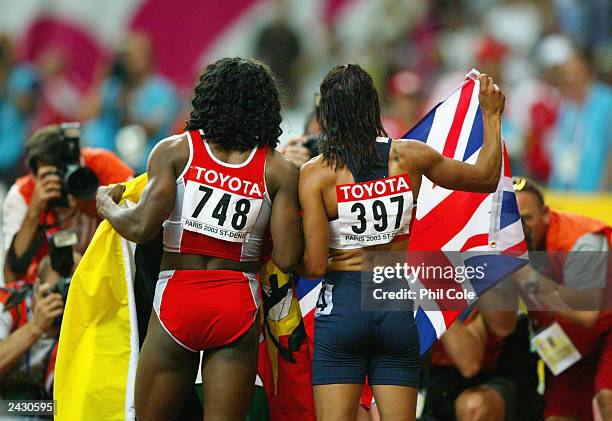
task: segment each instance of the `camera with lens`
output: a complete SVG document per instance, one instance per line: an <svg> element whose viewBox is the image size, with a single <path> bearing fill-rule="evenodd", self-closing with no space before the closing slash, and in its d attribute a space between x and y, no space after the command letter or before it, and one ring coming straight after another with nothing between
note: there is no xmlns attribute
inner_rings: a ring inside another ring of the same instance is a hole
<svg viewBox="0 0 612 421"><path fill-rule="evenodd" d="M81 166L80 143L80 138L81 128L80 123L62 123L59 128L59 144L53 162L49 162L57 167L57 174L61 179L62 186L61 197L48 202L50 207L68 207L68 193L77 199L85 200L94 198L100 181L92 170L85 166Z"/></svg>
<svg viewBox="0 0 612 421"><path fill-rule="evenodd" d="M48 293L57 293L61 295L65 303L66 301L70 284L72 277L72 270L74 265L73 246L77 244L78 240L77 234L72 231L65 230L57 232L50 237L49 246L49 255L51 264L51 268L59 274L60 278L54 286Z"/></svg>
<svg viewBox="0 0 612 421"><path fill-rule="evenodd" d="M66 302L70 285L72 278L70 277L60 277L60 278L57 282L49 291L49 293L56 293L61 295L64 303Z"/></svg>
<svg viewBox="0 0 612 421"><path fill-rule="evenodd" d="M304 145L309 151L311 158L319 155L319 134L306 134L310 132L310 125L314 122L318 122L320 98L320 94L315 92L312 111L309 114L306 120L304 128L305 140Z"/></svg>

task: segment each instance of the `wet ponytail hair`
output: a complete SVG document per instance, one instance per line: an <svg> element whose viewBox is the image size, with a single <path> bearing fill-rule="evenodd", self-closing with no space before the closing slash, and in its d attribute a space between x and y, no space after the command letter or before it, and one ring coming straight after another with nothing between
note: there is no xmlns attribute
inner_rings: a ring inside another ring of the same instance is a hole
<svg viewBox="0 0 612 421"><path fill-rule="evenodd" d="M318 117L321 129L319 147L325 161L334 169L346 167L349 154L353 156L357 171L361 173L364 169L382 166L382 161L377 149L375 139L379 136L387 136L382 124L379 100L377 92L370 75L357 64L349 64L334 67L325 77L320 87L321 98L319 104Z"/></svg>

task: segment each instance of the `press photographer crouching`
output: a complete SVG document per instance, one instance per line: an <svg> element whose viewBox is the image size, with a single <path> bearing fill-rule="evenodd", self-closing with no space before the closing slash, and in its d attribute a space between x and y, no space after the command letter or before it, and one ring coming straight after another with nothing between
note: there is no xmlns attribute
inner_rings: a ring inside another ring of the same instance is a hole
<svg viewBox="0 0 612 421"><path fill-rule="evenodd" d="M80 147L80 126L77 122L43 127L33 134L26 144L26 160L31 173L18 179L10 189L5 199L3 211L3 236L6 253L3 268L6 282L22 280L26 283L32 283L36 277L39 262L48 254L54 243L69 238L76 239L73 249L80 254L84 253L100 221L95 208L95 194L98 186L122 182L133 176L132 170L115 155L107 150Z"/></svg>
<svg viewBox="0 0 612 421"><path fill-rule="evenodd" d="M19 280L11 283L0 289L0 399L51 399L56 354L62 315L73 271L81 257L78 253L72 251L72 246L76 241L73 235L62 239L40 263L38 276L32 285Z"/></svg>

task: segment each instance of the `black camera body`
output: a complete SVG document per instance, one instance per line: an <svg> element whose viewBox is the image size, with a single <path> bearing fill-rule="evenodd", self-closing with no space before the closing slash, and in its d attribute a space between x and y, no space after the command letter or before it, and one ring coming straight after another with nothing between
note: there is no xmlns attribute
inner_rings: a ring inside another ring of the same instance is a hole
<svg viewBox="0 0 612 421"><path fill-rule="evenodd" d="M46 291L45 296L55 293L62 295L61 296L65 307L69 290L69 289L72 278L70 277L65 277L63 276L58 279L56 283L53 287ZM59 315L54 321L53 325L56 327L61 327L62 322L63 318L63 315Z"/></svg>
<svg viewBox="0 0 612 421"><path fill-rule="evenodd" d="M317 135L308 135L305 139L304 145L309 151L311 157L315 157L315 156L319 155L319 136Z"/></svg>
<svg viewBox="0 0 612 421"><path fill-rule="evenodd" d="M62 277L70 277L71 275L74 264L73 251L73 246L78 243L78 235L73 231L65 230L63 231L59 231L52 235L51 235L49 243L49 255L52 269L58 273Z"/></svg>
<svg viewBox="0 0 612 421"><path fill-rule="evenodd" d="M72 277L72 270L74 266L73 250L73 246L77 244L78 240L78 236L75 232L66 230L57 232L50 237L49 246L49 255L52 269L58 273L60 277L52 288L47 291L47 294L55 293L60 294L64 303L66 302ZM62 320L61 315L55 322L55 326L60 326Z"/></svg>
<svg viewBox="0 0 612 421"><path fill-rule="evenodd" d="M70 285L72 278L70 277L60 277L56 284L52 288L48 290L48 293L56 293L61 295L64 303L66 303Z"/></svg>
<svg viewBox="0 0 612 421"><path fill-rule="evenodd" d="M62 123L60 126L60 140L58 149L56 162L51 163L57 167L57 175L61 178L62 186L61 197L48 202L50 207L68 207L68 193L78 199L85 200L93 198L99 185L99 179L92 170L85 166L81 166L80 141L80 134L81 130L80 123Z"/></svg>

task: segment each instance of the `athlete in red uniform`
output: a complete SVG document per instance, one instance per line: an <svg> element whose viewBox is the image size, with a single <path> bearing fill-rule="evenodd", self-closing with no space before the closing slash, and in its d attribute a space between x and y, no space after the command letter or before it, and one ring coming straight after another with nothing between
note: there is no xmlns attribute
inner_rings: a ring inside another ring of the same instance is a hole
<svg viewBox="0 0 612 421"><path fill-rule="evenodd" d="M183 405L183 398L194 384L201 350L205 350L202 371L205 400L204 419L219 420L244 419L249 408L256 373L259 332L255 321L259 299L255 276L265 255L266 238L270 235L273 242L272 259L281 270L289 272L301 257L302 241L297 198L297 168L274 150L280 134L280 107L276 86L268 69L256 61L235 58L221 60L209 66L196 87L193 108L185 133L160 142L151 153L148 164L149 181L137 206L127 209L115 205L123 187L103 188L98 192L98 210L123 237L141 244L153 238L164 224L164 254L154 300L154 309L138 365L135 394L136 412L139 420L161 420L174 419Z"/></svg>

